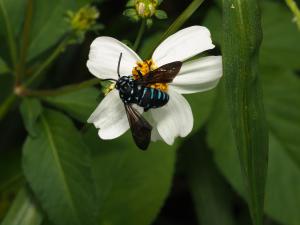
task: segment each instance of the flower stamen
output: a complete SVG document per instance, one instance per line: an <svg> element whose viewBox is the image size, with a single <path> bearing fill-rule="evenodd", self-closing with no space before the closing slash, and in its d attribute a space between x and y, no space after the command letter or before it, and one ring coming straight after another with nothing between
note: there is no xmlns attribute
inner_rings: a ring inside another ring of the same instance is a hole
<svg viewBox="0 0 300 225"><path fill-rule="evenodd" d="M158 68L157 67L155 63L151 58L150 60L140 61L137 62L137 66L134 67L132 71L132 74L135 80L140 79L140 74L142 75L142 76L146 76L150 73L149 72L154 70ZM161 90L166 92L168 89L168 84L166 83L156 83L154 84L150 84L146 87L149 87ZM139 71L140 73L139 75Z"/></svg>

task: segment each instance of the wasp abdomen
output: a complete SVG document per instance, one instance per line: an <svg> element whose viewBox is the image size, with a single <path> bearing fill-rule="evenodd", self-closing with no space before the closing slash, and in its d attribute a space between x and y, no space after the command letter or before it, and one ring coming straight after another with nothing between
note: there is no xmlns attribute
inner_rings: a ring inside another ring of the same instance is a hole
<svg viewBox="0 0 300 225"><path fill-rule="evenodd" d="M167 93L155 88L143 87L140 91L139 101L136 103L140 106L143 107L145 111L149 110L151 108L156 108L164 106L168 101L169 100L169 96Z"/></svg>

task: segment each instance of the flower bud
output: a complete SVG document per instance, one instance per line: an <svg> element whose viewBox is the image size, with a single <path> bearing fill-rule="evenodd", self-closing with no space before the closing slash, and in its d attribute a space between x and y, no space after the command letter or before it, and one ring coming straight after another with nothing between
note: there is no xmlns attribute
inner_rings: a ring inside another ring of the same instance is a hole
<svg viewBox="0 0 300 225"><path fill-rule="evenodd" d="M68 20L72 28L75 32L85 32L93 28L93 27L96 23L96 21L100 14L98 10L94 7L87 5L78 10L77 12L73 12L69 11L68 14Z"/></svg>
<svg viewBox="0 0 300 225"><path fill-rule="evenodd" d="M142 18L148 18L152 17L155 13L156 12L156 8L158 5L158 1L156 0L135 0L135 6L138 16Z"/></svg>

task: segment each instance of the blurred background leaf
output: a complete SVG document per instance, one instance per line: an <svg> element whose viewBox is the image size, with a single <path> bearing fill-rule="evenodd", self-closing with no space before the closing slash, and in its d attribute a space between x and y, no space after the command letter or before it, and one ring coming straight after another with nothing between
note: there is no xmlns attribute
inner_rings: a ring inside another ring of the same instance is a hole
<svg viewBox="0 0 300 225"><path fill-rule="evenodd" d="M52 96L44 97L43 100L44 100L51 105L55 107L64 111L74 118L84 123L85 123L91 114L97 106L101 100L99 91L95 88L87 88L85 89L84 89L72 92L57 96Z"/></svg>
<svg viewBox="0 0 300 225"><path fill-rule="evenodd" d="M287 7L283 7L279 2L275 1L273 2L269 1L265 1L262 9L264 13L262 19L263 26L264 30L264 40L262 44L261 52L261 56L260 56L262 64L279 66L284 68L295 69L300 69L300 64L298 58L299 58L300 50L299 39L300 41L300 33L297 29L296 24L292 20L293 17Z"/></svg>
<svg viewBox="0 0 300 225"><path fill-rule="evenodd" d="M2 219L5 216L8 209L16 194L23 183L23 174L21 168L21 156L20 152L15 149L11 149L10 151L2 152L1 150L0 165L0 171L6 171L1 173L0 174L0 223Z"/></svg>
<svg viewBox="0 0 300 225"><path fill-rule="evenodd" d="M65 162L66 178L70 182L75 204L79 211L80 218L86 218L85 225L91 217L97 218L97 224L180 225L239 224L250 225L250 218L245 201L236 193L243 195L242 183L238 159L234 148L222 93L215 90L204 93L185 96L191 104L195 121L192 134L170 147L161 142L153 143L147 152L140 152L135 146L129 132L115 140L103 141L98 137L94 128L85 124L86 119L103 98L99 88L87 88L75 92L40 98L43 107L51 107L61 112L44 110L41 115L51 127L54 142L59 145L57 152ZM272 132L270 138L270 166L267 190L265 225L298 225L299 217L299 157L298 153L299 119L299 73L291 71L299 68L299 32L292 20L293 16L286 6L284 2L266 0L262 2L264 38L261 58L264 84L265 102L268 114L268 120ZM91 1L100 11L101 15L98 22L104 23L106 28L98 33L89 32L81 45L75 45L61 49L55 61L45 71L38 90L51 89L93 78L85 66L90 44L95 37L100 35L113 36L130 44L134 42L138 27L121 15L126 4L117 1L63 0L50 1L32 0L33 10L30 31L28 56L25 76L29 77L51 53L68 32L69 27L65 19L67 10L75 10ZM47 140L43 136L46 130L41 128L41 119L36 115L25 121L37 128L37 137L27 137L35 148L27 151L33 163L26 163L26 170L30 175L28 180L34 194L24 202L32 201L41 205L44 225L62 224L67 220L68 225L77 219L70 214L70 208L63 205L67 201L58 182L54 167L46 167L51 160L39 143ZM17 107L12 107L0 124L0 221L7 213L11 205L18 201L17 194L24 183L23 173L21 167L21 145L28 135ZM147 28L139 53L143 57L152 52L155 45L167 28L190 3L189 1L173 1L165 0L159 7L167 12L168 20L154 20L152 28ZM221 30L222 18L220 11L221 0L204 2L194 15L185 22L184 27L197 24L209 26L214 42L221 46L222 34ZM3 17L0 10L0 104L14 91L14 77L11 70L13 65L6 40L7 34ZM18 52L21 45L26 6L27 1L15 0L0 0L4 6ZM88 182L89 190L96 188L96 198L88 200L94 194L78 192ZM83 176L90 173L86 168L90 150L91 154L92 175ZM209 52L214 55L220 55L220 47ZM71 165L78 163L83 170L78 171ZM53 172L51 176L42 176L44 171ZM213 151L208 153L206 139ZM95 183L91 182L90 176L94 179ZM73 118L75 126L70 122Z"/></svg>
<svg viewBox="0 0 300 225"><path fill-rule="evenodd" d="M154 220L168 195L171 184L174 169L176 149L176 145L171 147L166 146L162 143L151 144L150 148L145 152L139 150L135 145L129 132L118 140L108 141L99 140L97 133L95 128L91 128L86 131L84 137L86 143L92 151L93 169L97 190L97 201L100 205L99 224L124 225L145 225L150 224Z"/></svg>
<svg viewBox="0 0 300 225"><path fill-rule="evenodd" d="M37 99L31 98L24 98L20 106L20 109L24 124L25 127L30 135L35 136L37 135L36 123L38 119L42 112L42 108L41 104Z"/></svg>
<svg viewBox="0 0 300 225"><path fill-rule="evenodd" d="M298 58L300 53L300 45L298 44L300 39L300 33L297 29L296 24L292 20L291 14L287 7L286 7L278 1L272 1L266 0L261 3L262 9L262 14L263 40L260 52L260 59L261 63L266 65L294 69L299 69L300 65ZM221 24L221 10L217 7L213 7L209 10L204 22L204 23L212 32L213 39L220 45L222 41Z"/></svg>
<svg viewBox="0 0 300 225"><path fill-rule="evenodd" d="M195 208L198 218L200 224L211 225L232 225L236 224L235 222L233 206L233 195L228 185L224 179L220 174L214 163L211 153L204 142L199 145L199 138L204 136L204 129L194 135L188 140L186 141L186 145L190 146L188 154L184 155L186 167L186 171L192 196L194 200ZM181 147L184 148L185 144Z"/></svg>
<svg viewBox="0 0 300 225"><path fill-rule="evenodd" d="M1 225L38 225L42 224L43 216L41 212L31 194L28 189L25 187L20 190L9 211L7 215Z"/></svg>
<svg viewBox="0 0 300 225"><path fill-rule="evenodd" d="M91 170L90 166L91 164L89 152L80 135L70 120L65 116L58 112L45 109L37 124L38 136L34 137L29 136L25 143L23 151L23 167L25 175L37 198L51 220L60 225L69 224L80 225L87 224L95 224L95 217L97 209L94 192L94 184L92 180Z"/></svg>
<svg viewBox="0 0 300 225"><path fill-rule="evenodd" d="M270 145L269 166L266 191L266 211L271 217L284 224L291 225L297 225L300 219L299 215L296 211L299 206L300 200L299 192L300 186L299 174L300 170L299 152L298 150L300 145L299 141L300 129L298 125L300 122L300 108L299 104L300 82L298 77L291 72L284 69L264 67L261 70L263 75L264 97L268 122L270 131ZM230 127L228 113L225 106L225 101L222 96L221 92L215 105L214 112L208 125L208 142L214 153L216 162L223 173L234 187L245 197L244 190L242 186L242 179L239 166L236 162L238 158L237 154L234 149L234 144Z"/></svg>
<svg viewBox="0 0 300 225"><path fill-rule="evenodd" d="M28 60L30 61L45 51L50 47L54 46L70 29L70 25L66 22L67 11L70 10L76 11L80 7L87 1L71 0L54 0L50 1L32 0L33 10L34 11L30 30L30 34L29 41L30 39Z"/></svg>
<svg viewBox="0 0 300 225"><path fill-rule="evenodd" d="M8 66L5 61L1 58L0 59L0 76L3 74L8 73L10 70Z"/></svg>

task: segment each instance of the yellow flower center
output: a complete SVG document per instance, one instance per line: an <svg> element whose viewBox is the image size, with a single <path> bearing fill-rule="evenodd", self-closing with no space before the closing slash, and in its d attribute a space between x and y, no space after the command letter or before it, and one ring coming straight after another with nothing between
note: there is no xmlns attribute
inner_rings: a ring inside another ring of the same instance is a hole
<svg viewBox="0 0 300 225"><path fill-rule="evenodd" d="M150 73L148 72L155 70L157 67L152 59L148 60L142 61L138 61L137 63L137 66L134 67L132 71L132 74L135 80L138 79L140 79L138 71L140 71L140 72L142 76L146 76ZM168 89L168 84L166 83L157 83L153 84L149 84L147 87L149 87L161 90L162 91L167 91Z"/></svg>
<svg viewBox="0 0 300 225"><path fill-rule="evenodd" d="M138 72L139 70L142 76L146 76L150 73L149 72L154 70L158 68L157 67L152 59L149 60L142 61L138 61L137 63L137 66L134 67L132 71L133 78L136 79L134 80L140 79L140 76ZM156 83L154 84L150 84L146 86L157 89L158 89L165 92L168 90L168 84L166 83ZM105 96L111 91L115 88L115 83L110 83L112 84L107 85L104 90L104 94Z"/></svg>

